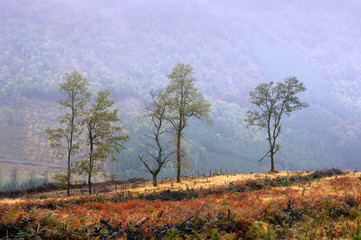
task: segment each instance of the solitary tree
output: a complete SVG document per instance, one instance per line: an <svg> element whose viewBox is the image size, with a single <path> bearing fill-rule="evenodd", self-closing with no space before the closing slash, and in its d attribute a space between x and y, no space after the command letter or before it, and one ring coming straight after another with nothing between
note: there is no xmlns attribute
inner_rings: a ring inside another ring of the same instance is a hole
<svg viewBox="0 0 361 240"><path fill-rule="evenodd" d="M96 175L104 166L108 157L115 152L119 153L124 147L123 143L129 139L129 135L121 135L123 128L116 125L119 121L118 113L118 109L111 110L116 101L110 98L110 92L107 90L97 92L97 96L92 106L88 111L83 121L87 131L87 144L88 150L86 158L77 162L78 166L77 167L81 173L86 173L88 177L88 182L89 194L91 194L92 182L92 177ZM115 159L112 155L112 159L115 160Z"/></svg>
<svg viewBox="0 0 361 240"><path fill-rule="evenodd" d="M167 100L169 107L167 118L172 125L175 131L176 160L177 176L177 182L181 181L180 177L181 173L182 160L184 160L184 152L181 147L181 140L183 135L183 131L188 124L188 117L195 117L202 120L206 120L208 124L213 124L209 119L211 108L211 104L207 102L202 94L198 92L194 85L196 80L193 76L194 74L193 68L188 64L178 63L173 69L172 73L168 74L169 83L165 90L165 94L167 95Z"/></svg>
<svg viewBox="0 0 361 240"><path fill-rule="evenodd" d="M273 82L261 84L255 88L255 90L250 92L250 103L254 104L256 108L248 111L248 117L244 120L248 122L248 126L256 126L262 129L267 129L267 140L269 144L269 151L258 161L262 161L266 157L270 157L271 163L271 171L275 171L274 166L274 156L280 149L280 145L276 142L281 133L281 120L284 115L289 116L291 112L308 107L309 106L306 102L301 102L297 94L306 90L303 83L298 81L295 77L288 77L283 82L279 82L274 86Z"/></svg>
<svg viewBox="0 0 361 240"><path fill-rule="evenodd" d="M147 116L151 118L153 131L151 135L145 134L145 137L149 139L149 141L144 141L144 143L141 147L145 152L148 155L145 157L139 154L138 156L139 160L143 163L147 170L152 174L153 180L153 186L157 186L157 176L165 164L168 162L169 158L173 153L167 149L163 146L164 140L164 135L167 131L166 126L166 115L168 108L167 101L166 97L163 92L159 91L152 91L150 92L152 99L152 101L150 105L146 107Z"/></svg>
<svg viewBox="0 0 361 240"><path fill-rule="evenodd" d="M88 91L88 83L87 79L82 77L83 76L76 71L70 73L66 73L65 81L59 85L59 92L64 95L65 99L58 102L63 113L59 118L59 127L53 129L49 128L45 130L47 137L50 141L50 145L55 151L57 157L62 157L66 156L67 160L67 171L65 175L60 173L56 175L57 180L66 185L68 197L70 194L71 177L73 172L72 165L72 159L79 151L80 147L79 142L83 129L81 121L84 113L84 109L89 99L90 94Z"/></svg>

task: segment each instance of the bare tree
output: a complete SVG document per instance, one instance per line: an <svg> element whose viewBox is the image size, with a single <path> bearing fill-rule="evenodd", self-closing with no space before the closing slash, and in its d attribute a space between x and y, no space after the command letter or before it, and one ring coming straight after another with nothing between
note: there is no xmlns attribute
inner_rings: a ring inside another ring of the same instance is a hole
<svg viewBox="0 0 361 240"><path fill-rule="evenodd" d="M166 163L168 162L169 158L173 153L163 146L164 140L164 135L167 131L166 126L167 122L166 119L166 115L168 106L166 97L163 92L159 91L150 91L152 101L150 105L146 107L147 116L151 118L152 124L152 131L151 135L145 134L145 136L149 141L144 140L142 146L140 146L146 154L146 157L139 154L138 158L152 175L153 179L153 185L157 187L157 176Z"/></svg>

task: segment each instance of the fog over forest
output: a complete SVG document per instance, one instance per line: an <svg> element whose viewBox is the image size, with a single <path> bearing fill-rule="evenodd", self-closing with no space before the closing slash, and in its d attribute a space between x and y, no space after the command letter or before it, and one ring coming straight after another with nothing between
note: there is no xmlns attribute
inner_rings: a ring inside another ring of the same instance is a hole
<svg viewBox="0 0 361 240"><path fill-rule="evenodd" d="M150 127L149 119L143 117L142 104L150 99L149 93L151 89L163 88L167 83L167 76L178 62L189 64L194 68L198 89L212 105L211 117L214 122L212 127L193 118L185 132L186 139L184 143L193 173L219 169L247 172L261 172L269 170L269 159L257 162L267 151L266 132L253 127L247 128L244 120L251 105L248 101L249 94L258 84L273 81L278 82L292 75L305 84L307 91L299 97L311 107L294 113L283 119L282 133L279 142L283 149L275 155L276 170L310 170L335 167L352 170L360 169L361 139L361 2L357 0L284 1L280 0L259 1L213 0L107 0L103 1L87 0L70 1L56 0L3 0L0 4L0 91L0 159L28 161L65 165L65 159L58 159L52 154L44 129L56 124L59 113L56 101L61 99L58 89L66 73L75 69L88 79L93 92L102 88L111 90L113 99L117 99L121 122L130 137L125 150L115 157L119 160L111 167L120 179L147 176L141 163L137 158L140 140ZM17 165L0 163L0 183L7 180L9 171ZM170 163L160 174L164 177L174 177L174 167ZM49 170L34 166L30 171L40 175Z"/></svg>

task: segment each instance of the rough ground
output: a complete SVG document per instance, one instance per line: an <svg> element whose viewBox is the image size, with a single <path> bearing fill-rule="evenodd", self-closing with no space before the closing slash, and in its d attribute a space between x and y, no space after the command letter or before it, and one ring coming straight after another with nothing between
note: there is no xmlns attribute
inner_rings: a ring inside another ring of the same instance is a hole
<svg viewBox="0 0 361 240"><path fill-rule="evenodd" d="M52 197L51 192L47 193L48 199L41 195L8 203L4 200L0 202L0 238L23 239L185 239L361 239L360 217L361 213L361 173L344 172L337 169L325 169L313 172L301 172L228 175L187 179L183 181L182 185L174 183L174 179L162 180L157 188L151 187L151 181L133 179L127 182L127 188L120 188L116 191L90 195L76 195L77 189L73 189L71 197ZM115 187L110 182L97 185L99 192L102 187L109 191Z"/></svg>
<svg viewBox="0 0 361 240"><path fill-rule="evenodd" d="M0 199L7 198L13 199L23 197L25 197L36 194L45 194L57 191L61 193L67 189L65 188L53 183L49 183L47 184L41 185L37 187L33 187L21 190L0 191ZM115 184L119 188L125 188L131 186L131 185L136 186L144 183L149 181L143 178L133 178L125 181L121 180L115 181L110 181L98 183L94 183L93 186L97 192L108 192L115 188ZM71 189L81 193L86 193L88 185L84 183L85 184L75 184L71 185Z"/></svg>

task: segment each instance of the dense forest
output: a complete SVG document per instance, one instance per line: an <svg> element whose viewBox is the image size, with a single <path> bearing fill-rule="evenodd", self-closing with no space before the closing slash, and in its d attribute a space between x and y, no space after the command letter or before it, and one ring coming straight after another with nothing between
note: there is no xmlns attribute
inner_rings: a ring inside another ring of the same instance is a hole
<svg viewBox="0 0 361 240"><path fill-rule="evenodd" d="M86 1L6 0L1 2L0 15L0 51L0 159L12 159L65 165L65 159L56 159L52 153L44 130L56 123L58 114L57 100L61 98L58 87L65 74L75 69L88 79L93 92L103 88L112 90L112 97L116 100L122 125L131 138L126 144L127 149L117 155L118 161L109 167L121 179L145 175L144 167L137 157L139 141L149 129L150 123L144 116L142 105L150 99L149 90L163 88L166 83L166 76L179 61L193 65L198 89L212 105L211 119L215 122L212 127L193 118L185 132L187 137L184 143L190 162L190 167L194 172L215 169L236 169L243 172L259 172L269 169L269 161L257 162L267 149L264 132L252 127L247 128L244 119L249 108L248 95L261 82L280 81L290 76L295 76L304 83L307 90L302 97L311 107L293 114L285 120L280 139L282 151L277 154L275 162L277 170L312 170L325 167L336 167L352 170L359 166L361 131L361 65L361 35L360 20L361 2L355 1L284 2L280 0L273 0L261 5L255 2L226 0L221 2L212 0L186 1L171 0L163 1L130 0L120 1ZM12 179L8 166L0 168L0 179L2 183ZM174 176L174 168L171 163L160 173L164 177ZM24 176L23 181L29 176L24 167L16 173ZM40 178L47 169L41 167L34 175Z"/></svg>

